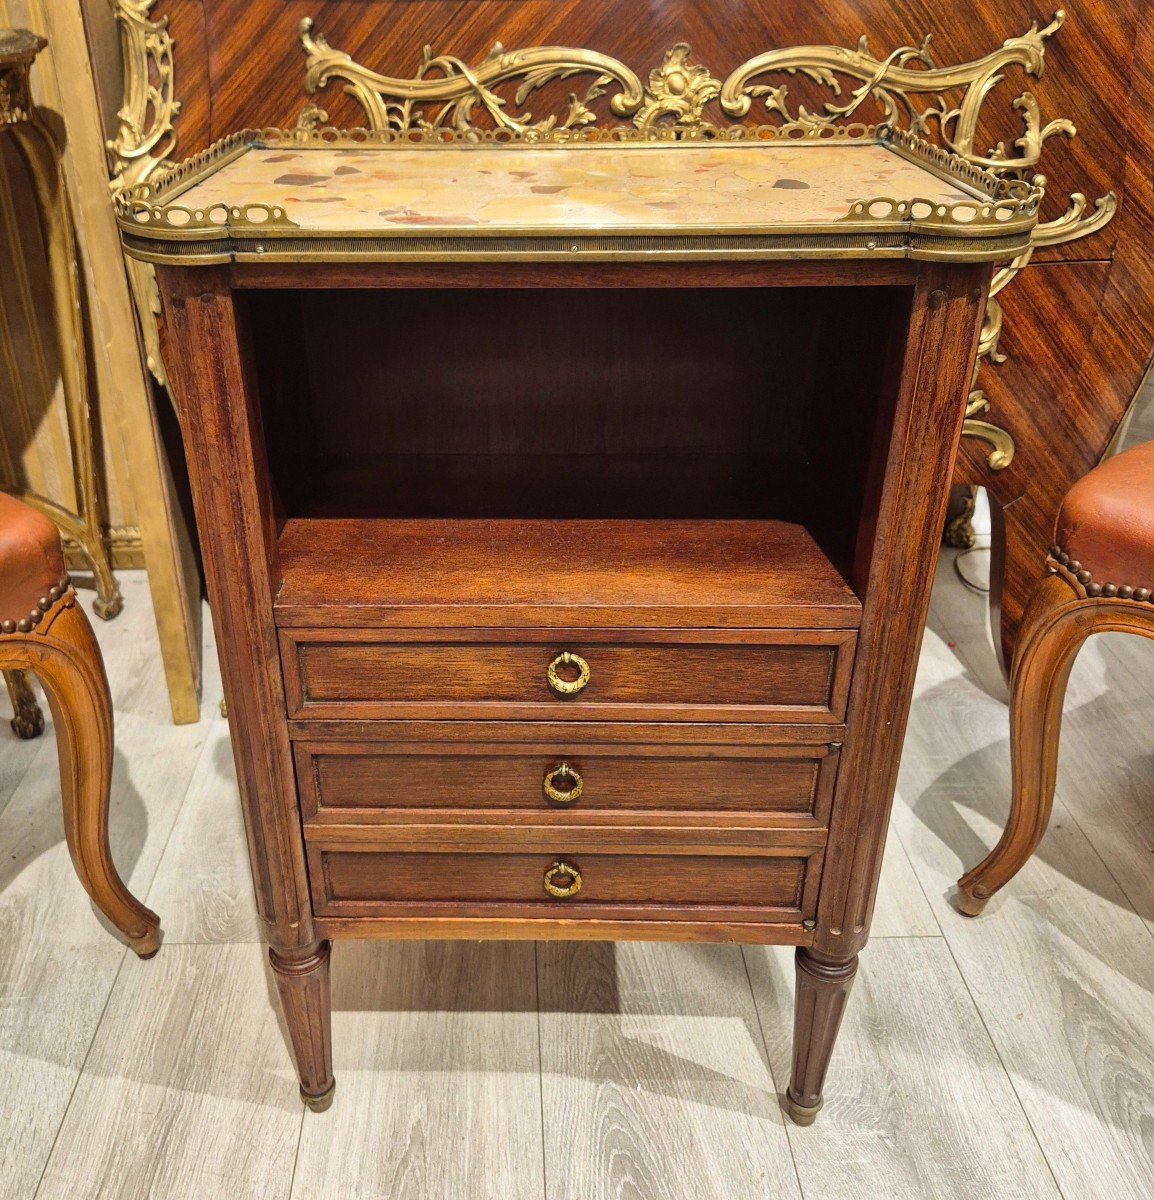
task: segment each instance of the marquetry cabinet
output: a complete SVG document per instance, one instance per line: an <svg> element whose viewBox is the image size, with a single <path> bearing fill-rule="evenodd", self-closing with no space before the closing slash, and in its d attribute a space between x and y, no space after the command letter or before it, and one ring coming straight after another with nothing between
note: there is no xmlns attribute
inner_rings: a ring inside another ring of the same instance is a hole
<svg viewBox="0 0 1154 1200"><path fill-rule="evenodd" d="M620 938L748 941L798 946L796 1041L789 1110L798 1122L814 1119L844 1002L867 935L934 560L993 264L1021 252L1037 219L1038 190L996 179L901 132L861 126L673 134L658 120L622 131L556 127L496 135L471 128L243 133L117 201L127 251L157 265L225 683L256 889L305 1099L323 1109L332 1097L328 965L332 938Z"/></svg>

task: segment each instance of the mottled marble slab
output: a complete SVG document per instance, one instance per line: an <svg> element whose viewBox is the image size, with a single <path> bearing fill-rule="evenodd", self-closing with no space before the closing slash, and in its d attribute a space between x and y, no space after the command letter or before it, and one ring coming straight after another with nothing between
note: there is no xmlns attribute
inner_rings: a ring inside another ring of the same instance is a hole
<svg viewBox="0 0 1154 1200"><path fill-rule="evenodd" d="M880 197L950 204L976 197L883 146L874 143L802 144L777 143L627 146L455 146L433 147L251 148L171 202L197 209L219 204L278 204L303 231L340 233L401 231L558 232L569 230L719 232L778 226L827 226L845 218L854 202Z"/></svg>

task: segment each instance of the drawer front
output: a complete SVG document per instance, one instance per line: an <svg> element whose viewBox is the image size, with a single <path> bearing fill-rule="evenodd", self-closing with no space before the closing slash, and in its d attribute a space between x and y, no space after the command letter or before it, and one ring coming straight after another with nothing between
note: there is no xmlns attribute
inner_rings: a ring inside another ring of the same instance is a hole
<svg viewBox="0 0 1154 1200"><path fill-rule="evenodd" d="M467 917L632 920L680 920L800 923L816 899L806 881L819 869L820 855L735 854L731 855L596 853L400 853L308 846L315 911L318 916L345 917Z"/></svg>
<svg viewBox="0 0 1154 1200"><path fill-rule="evenodd" d="M717 747L630 745L582 745L577 740L539 745L453 743L416 745L356 742L299 742L294 746L304 817L344 810L413 813L417 810L467 811L516 809L539 814L678 811L812 814L825 824L839 755L828 745Z"/></svg>
<svg viewBox="0 0 1154 1200"><path fill-rule="evenodd" d="M301 719L396 719L707 720L836 723L843 718L854 644L852 631L753 631L737 637L695 631L691 639L670 636L660 641L614 641L611 634L587 630L570 636L547 633L537 639L526 636L502 640L462 634L434 642L357 630L283 630L281 635L289 716Z"/></svg>

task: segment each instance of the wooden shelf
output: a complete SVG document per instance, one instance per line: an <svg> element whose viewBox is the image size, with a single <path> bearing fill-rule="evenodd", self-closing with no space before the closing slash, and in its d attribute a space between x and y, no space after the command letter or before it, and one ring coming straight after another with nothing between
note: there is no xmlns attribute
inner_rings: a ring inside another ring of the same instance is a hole
<svg viewBox="0 0 1154 1200"><path fill-rule="evenodd" d="M418 520L296 520L287 521L279 541L281 583L276 604L277 622L283 626L570 626L574 625L749 628L857 628L862 614L858 599L802 526L778 521Z"/></svg>

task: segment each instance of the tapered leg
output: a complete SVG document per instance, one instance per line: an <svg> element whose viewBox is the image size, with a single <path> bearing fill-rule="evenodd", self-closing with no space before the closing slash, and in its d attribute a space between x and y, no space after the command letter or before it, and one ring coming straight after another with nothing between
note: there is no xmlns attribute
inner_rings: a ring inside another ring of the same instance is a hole
<svg viewBox="0 0 1154 1200"><path fill-rule="evenodd" d="M128 892L113 863L107 835L113 752L113 726L111 700L98 644L73 592L69 591L37 631L0 638L0 667L31 670L40 680L51 708L58 745L64 825L68 847L78 877L96 906L124 935L140 957L150 957L159 947L159 918Z"/></svg>
<svg viewBox="0 0 1154 1200"><path fill-rule="evenodd" d="M302 1100L315 1112L323 1112L331 1106L335 1087L332 1068L331 1032L330 943L326 941L299 950L281 951L270 947L269 955L289 1033L298 1073Z"/></svg>
<svg viewBox="0 0 1154 1200"><path fill-rule="evenodd" d="M25 740L35 738L44 732L44 718L24 671L8 670L3 673L10 696L14 714L10 724L17 737Z"/></svg>
<svg viewBox="0 0 1154 1200"><path fill-rule="evenodd" d="M792 1077L787 1091L788 1113L796 1124L805 1126L813 1123L822 1105L822 1089L848 997L857 971L858 959L856 954L840 959L826 958L804 947L798 949L795 957L796 979L795 1018Z"/></svg>

